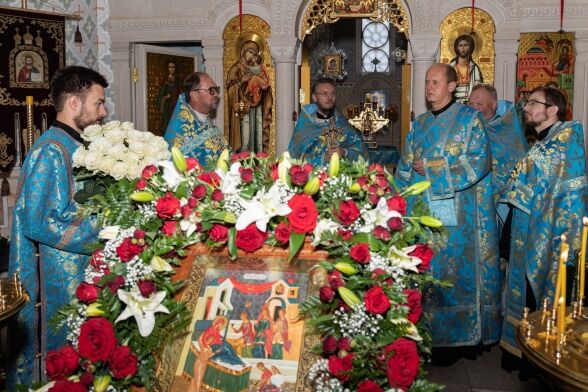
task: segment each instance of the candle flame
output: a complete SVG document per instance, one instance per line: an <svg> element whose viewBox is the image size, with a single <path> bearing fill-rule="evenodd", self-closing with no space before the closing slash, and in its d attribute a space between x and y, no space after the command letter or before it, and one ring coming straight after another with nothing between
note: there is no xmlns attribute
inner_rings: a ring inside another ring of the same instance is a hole
<svg viewBox="0 0 588 392"><path fill-rule="evenodd" d="M558 301L558 304L561 305L563 304L565 300L564 301L564 297L560 297Z"/></svg>
<svg viewBox="0 0 588 392"><path fill-rule="evenodd" d="M583 225L586 226L588 226L588 217L583 217L582 222L583 220Z"/></svg>
<svg viewBox="0 0 588 392"><path fill-rule="evenodd" d="M565 243L566 241L566 237L563 233L560 238L561 238L561 241Z"/></svg>

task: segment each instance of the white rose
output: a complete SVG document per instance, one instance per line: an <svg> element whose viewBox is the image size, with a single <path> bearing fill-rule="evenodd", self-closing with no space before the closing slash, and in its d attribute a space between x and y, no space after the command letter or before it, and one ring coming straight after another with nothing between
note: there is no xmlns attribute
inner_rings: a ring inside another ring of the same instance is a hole
<svg viewBox="0 0 588 392"><path fill-rule="evenodd" d="M169 146L167 142L161 137L152 137L147 140L146 143L148 143L150 147L150 149L156 151L156 150L160 150L169 149Z"/></svg>
<svg viewBox="0 0 588 392"><path fill-rule="evenodd" d="M98 170L101 161L103 157L103 153L96 151L88 151L84 158L84 165L88 170L93 171Z"/></svg>
<svg viewBox="0 0 588 392"><path fill-rule="evenodd" d="M108 155L114 157L114 158L123 160L128 150L126 146L122 143L117 143L112 146L108 152Z"/></svg>
<svg viewBox="0 0 588 392"><path fill-rule="evenodd" d="M146 133L144 132L132 129L133 130L127 130L127 139L130 141L138 141L142 142L146 139L145 138Z"/></svg>
<svg viewBox="0 0 588 392"><path fill-rule="evenodd" d="M127 168L128 164L126 162L118 161L113 164L113 165L109 173L115 180L119 180L126 176L127 172Z"/></svg>
<svg viewBox="0 0 588 392"><path fill-rule="evenodd" d="M73 167L82 167L84 166L84 162L87 151L84 147L79 147L74 153L72 157L73 163Z"/></svg>
<svg viewBox="0 0 588 392"><path fill-rule="evenodd" d="M148 154L150 150L148 149L148 145L140 141L130 139L128 143L129 145L129 150L142 156Z"/></svg>
<svg viewBox="0 0 588 392"><path fill-rule="evenodd" d="M116 120L114 120L107 123L102 126L103 131L111 130L120 128L121 124L121 122Z"/></svg>
<svg viewBox="0 0 588 392"><path fill-rule="evenodd" d="M106 138L112 142L113 143L118 143L123 142L127 134L127 132L119 129L113 129L111 130L105 131L104 136Z"/></svg>
<svg viewBox="0 0 588 392"><path fill-rule="evenodd" d="M144 166L140 165L129 165L127 169L127 178L131 180L141 177Z"/></svg>
<svg viewBox="0 0 588 392"><path fill-rule="evenodd" d="M90 142L95 140L103 135L103 133L102 126L98 124L94 124L89 126L84 129L81 135L82 139L83 139Z"/></svg>
<svg viewBox="0 0 588 392"><path fill-rule="evenodd" d="M162 161L169 160L171 157L171 152L168 150L161 150L157 152L157 161Z"/></svg>
<svg viewBox="0 0 588 392"><path fill-rule="evenodd" d="M116 162L115 158L114 158L110 156L104 156L101 161L99 165L99 170L105 173L110 173L115 162Z"/></svg>
<svg viewBox="0 0 588 392"><path fill-rule="evenodd" d="M135 152L128 150L123 160L124 161L128 164L130 165L134 165L138 164L141 159L141 157L137 154Z"/></svg>
<svg viewBox="0 0 588 392"><path fill-rule="evenodd" d="M126 131L135 130L134 125L133 123L129 121L126 121L119 125L122 130L128 130Z"/></svg>
<svg viewBox="0 0 588 392"><path fill-rule="evenodd" d="M104 137L100 137L89 144L88 149L91 151L97 151L106 154L112 147L112 142Z"/></svg>

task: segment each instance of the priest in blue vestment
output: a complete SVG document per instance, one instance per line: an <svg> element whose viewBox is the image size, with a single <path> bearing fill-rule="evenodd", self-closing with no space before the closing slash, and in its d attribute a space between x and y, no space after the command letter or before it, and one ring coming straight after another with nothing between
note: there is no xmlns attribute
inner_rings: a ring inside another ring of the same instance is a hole
<svg viewBox="0 0 588 392"><path fill-rule="evenodd" d="M218 107L220 89L208 74L200 72L196 72L187 76L183 84L183 92L179 97L175 108L164 135L164 139L172 146L178 147L184 155L196 158L201 164L205 165L210 162L216 162L217 158L228 145L223 133L208 116Z"/></svg>
<svg viewBox="0 0 588 392"><path fill-rule="evenodd" d="M72 175L72 157L75 150L83 144L80 134L85 127L102 121L107 115L105 104L104 90L108 85L106 79L94 70L77 66L70 66L57 71L51 82L51 97L57 113L56 121L34 144L26 156L21 170L13 217L10 250L10 273L18 272L26 290L30 296L30 300L10 326L8 384L9 388L20 383L30 385L32 381L37 381L45 378L45 353L66 344L65 329L55 334L48 326L49 321L61 307L69 303L84 275L84 271L90 259L90 245L97 241L99 226L95 220L81 217L73 197L80 186Z"/></svg>
<svg viewBox="0 0 588 392"><path fill-rule="evenodd" d="M533 127L538 134L538 140L517 164L508 181L502 195L502 201L510 203L513 209L511 248L505 296L505 314L501 346L514 355L521 356L521 352L514 339L515 327L522 318L524 306L529 306L533 310L545 300L552 306L557 268L561 247L561 234L565 235L570 251L567 263L571 265L574 251L580 248L582 225L582 217L588 215L588 195L583 126L577 121L565 122L566 98L560 90L552 87L539 87L531 92L524 107L526 123Z"/></svg>
<svg viewBox="0 0 588 392"><path fill-rule="evenodd" d="M360 156L367 160L367 151L359 133L351 127L346 118L335 109L336 97L336 91L334 83L327 79L319 79L313 86L313 104L305 105L302 109L295 127L288 149L291 156L297 159L303 159L314 165L324 165L328 163L332 154L337 151L339 155L353 161L357 160Z"/></svg>
<svg viewBox="0 0 588 392"><path fill-rule="evenodd" d="M397 185L404 187L416 182L426 180L432 183L425 196L432 214L440 218L448 230L447 247L436 252L431 262L431 270L435 278L451 283L452 287L431 287L424 292L425 310L428 317L435 347L473 346L480 343L491 344L500 340L501 318L501 289L504 276L500 268L495 213L492 190L490 141L484 127L481 115L472 108L456 102L452 96L457 84L457 75L454 68L446 64L434 64L426 71L425 94L431 110L417 117L404 143L401 157L395 177Z"/></svg>

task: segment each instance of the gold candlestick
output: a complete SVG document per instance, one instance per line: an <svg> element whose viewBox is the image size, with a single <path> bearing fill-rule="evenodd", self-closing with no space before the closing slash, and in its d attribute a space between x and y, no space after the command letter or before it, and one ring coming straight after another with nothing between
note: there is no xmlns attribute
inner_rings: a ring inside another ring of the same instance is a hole
<svg viewBox="0 0 588 392"><path fill-rule="evenodd" d="M578 274L579 284L578 301L580 304L580 315L582 312L582 306L585 293L585 278L586 256L586 250L588 238L588 218L583 216L582 242L581 240L581 251L579 263L578 268L579 269Z"/></svg>

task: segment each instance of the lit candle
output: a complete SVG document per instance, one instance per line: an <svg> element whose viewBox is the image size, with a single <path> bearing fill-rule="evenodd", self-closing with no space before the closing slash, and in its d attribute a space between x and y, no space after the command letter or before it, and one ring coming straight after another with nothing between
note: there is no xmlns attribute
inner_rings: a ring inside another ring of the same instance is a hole
<svg viewBox="0 0 588 392"><path fill-rule="evenodd" d="M578 301L582 302L584 297L585 291L585 278L586 256L586 249L588 237L588 218L583 216L583 225L581 247L581 252L578 275L579 279L579 296Z"/></svg>
<svg viewBox="0 0 588 392"><path fill-rule="evenodd" d="M566 272L565 264L568 256L569 248L568 243L567 245L565 234L560 237L562 241L561 246L559 264L558 262L557 276L555 290L555 294L553 298L553 313L556 313L558 306L558 300L561 296L561 292L564 291L565 293L564 280Z"/></svg>
<svg viewBox="0 0 588 392"><path fill-rule="evenodd" d="M33 96L26 96L26 105L33 105Z"/></svg>
<svg viewBox="0 0 588 392"><path fill-rule="evenodd" d="M561 347L565 326L565 298L561 296L558 302L559 307L557 317L557 336L556 343L558 351L561 351Z"/></svg>

